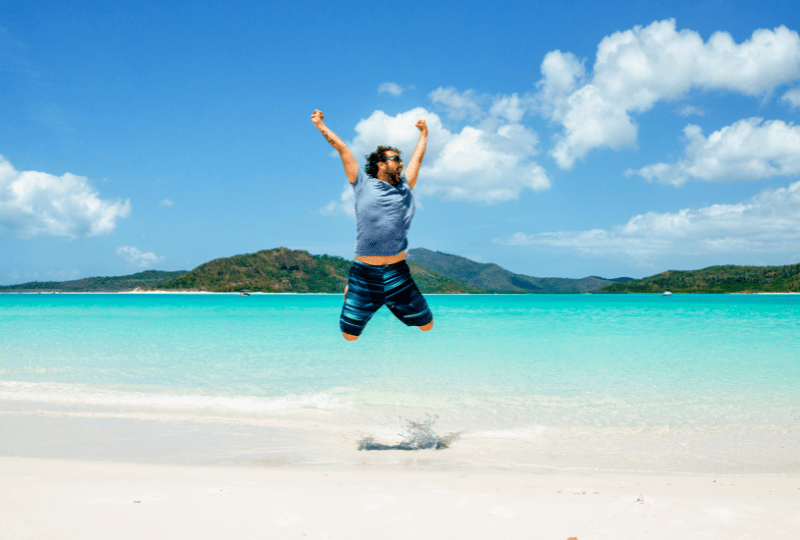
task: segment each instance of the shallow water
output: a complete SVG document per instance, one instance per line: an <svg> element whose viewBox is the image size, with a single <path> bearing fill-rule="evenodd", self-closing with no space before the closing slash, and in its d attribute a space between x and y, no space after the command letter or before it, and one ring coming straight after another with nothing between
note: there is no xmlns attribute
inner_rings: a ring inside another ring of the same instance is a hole
<svg viewBox="0 0 800 540"><path fill-rule="evenodd" d="M405 419L423 423L428 415L437 415L436 433L463 433L447 452L491 458L493 445L518 461L546 461L578 465L592 460L568 448L572 441L589 440L612 455L624 445L642 444L663 463L680 453L681 444L710 459L732 445L750 449L746 463L791 461L791 452L776 457L760 447L797 436L800 415L800 296L646 295L429 295L436 323L431 333L405 327L383 308L356 343L344 342L338 331L340 295L107 295L0 295L0 400L23 407L103 417L153 419L163 422L203 422L298 429L348 451L357 448L358 441L370 437L390 446L401 444Z"/></svg>

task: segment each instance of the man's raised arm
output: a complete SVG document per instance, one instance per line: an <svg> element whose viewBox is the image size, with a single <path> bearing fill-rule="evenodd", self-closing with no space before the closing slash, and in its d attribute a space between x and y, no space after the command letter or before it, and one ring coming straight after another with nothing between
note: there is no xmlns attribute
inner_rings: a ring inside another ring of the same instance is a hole
<svg viewBox="0 0 800 540"><path fill-rule="evenodd" d="M323 114L320 110L315 110L311 117L312 122L319 130L325 138L337 151L340 155L348 179L351 184L355 183L358 172L358 164L353 155L342 140L323 123Z"/></svg>
<svg viewBox="0 0 800 540"><path fill-rule="evenodd" d="M406 171L406 175L410 188L413 189L416 183L419 171L426 149L428 130L425 120L419 120L416 124L416 126L421 132L419 140L413 152Z"/></svg>

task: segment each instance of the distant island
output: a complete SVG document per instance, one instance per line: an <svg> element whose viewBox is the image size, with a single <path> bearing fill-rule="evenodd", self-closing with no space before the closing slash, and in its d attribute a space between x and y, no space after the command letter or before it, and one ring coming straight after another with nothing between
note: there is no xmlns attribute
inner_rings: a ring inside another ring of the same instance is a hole
<svg viewBox="0 0 800 540"><path fill-rule="evenodd" d="M661 293L666 290L675 293L746 293L769 292L800 292L800 264L779 266L740 266L730 265L714 266L699 270L685 271L667 271L646 278L608 285L599 290L600 293Z"/></svg>
<svg viewBox="0 0 800 540"><path fill-rule="evenodd" d="M460 256L418 248L408 251L408 262L414 279L424 294L463 294L512 293L516 294L625 293L709 293L800 292L800 264L768 267L726 265L691 271L668 271L642 279L624 277L608 279L594 276L579 279L534 277L513 273L493 263L479 263ZM212 260L190 271L161 271L151 270L125 276L88 278L61 282L32 282L0 287L2 293L37 292L107 292L150 291L312 293L343 293L352 261L337 256L313 255L308 252L281 247Z"/></svg>
<svg viewBox="0 0 800 540"><path fill-rule="evenodd" d="M30 282L14 285L0 286L0 292L117 292L130 291L139 288L154 285L187 273L186 271L165 271L149 270L129 275L110 277L93 277L61 282L51 281L42 282L38 281Z"/></svg>

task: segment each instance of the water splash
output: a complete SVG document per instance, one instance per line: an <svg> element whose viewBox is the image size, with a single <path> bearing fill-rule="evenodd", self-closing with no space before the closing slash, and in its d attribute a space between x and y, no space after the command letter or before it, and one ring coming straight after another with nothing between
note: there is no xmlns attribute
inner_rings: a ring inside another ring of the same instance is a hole
<svg viewBox="0 0 800 540"><path fill-rule="evenodd" d="M441 449L448 448L451 443L459 437L460 433L451 433L441 437L432 430L432 426L439 415L432 416L428 415L428 420L423 422L415 422L411 420L405 420L407 427L407 431L406 435L400 434L403 439L399 444L387 444L376 441L373 437L365 437L359 443L358 450L400 450Z"/></svg>

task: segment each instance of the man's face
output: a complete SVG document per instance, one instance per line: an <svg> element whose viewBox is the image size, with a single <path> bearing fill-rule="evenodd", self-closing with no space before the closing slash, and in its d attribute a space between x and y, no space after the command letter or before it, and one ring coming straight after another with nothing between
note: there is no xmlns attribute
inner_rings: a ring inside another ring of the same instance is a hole
<svg viewBox="0 0 800 540"><path fill-rule="evenodd" d="M394 186L399 182L403 167L403 163L399 155L393 151L386 151L384 154L384 161L379 166L385 173L387 177Z"/></svg>

